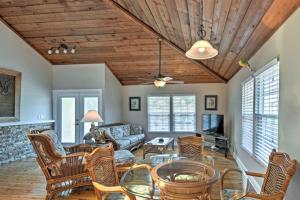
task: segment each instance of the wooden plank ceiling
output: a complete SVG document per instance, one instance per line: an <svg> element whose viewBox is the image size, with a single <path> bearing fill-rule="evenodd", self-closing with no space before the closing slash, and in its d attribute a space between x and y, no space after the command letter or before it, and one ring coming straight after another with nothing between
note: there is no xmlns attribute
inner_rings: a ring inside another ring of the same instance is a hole
<svg viewBox="0 0 300 200"><path fill-rule="evenodd" d="M219 55L212 59L200 62L191 60L184 56L184 52L189 49L192 44L199 39L200 0L194 0L64 0L0 0L0 16L3 21L43 56L53 64L106 63L123 85L139 84L143 82L139 78L151 78L158 73L158 37L163 38L162 55L162 73L187 83L209 83L226 82L240 69L237 63L240 58L249 59L278 28L300 5L300 0L204 0L204 10L205 28L207 33L206 37L219 51ZM51 47L56 46L60 43L77 46L77 54L72 54L47 55L47 50Z"/></svg>

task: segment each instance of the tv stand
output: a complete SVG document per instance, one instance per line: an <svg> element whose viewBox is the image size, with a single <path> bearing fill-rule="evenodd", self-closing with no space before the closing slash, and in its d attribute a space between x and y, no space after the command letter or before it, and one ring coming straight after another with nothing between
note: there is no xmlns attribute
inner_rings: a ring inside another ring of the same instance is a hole
<svg viewBox="0 0 300 200"><path fill-rule="evenodd" d="M215 150L223 152L225 157L227 158L228 153L229 149L228 144L229 146L229 142L228 138L217 134L207 134L203 133L202 135L204 138L205 144L206 144L212 148L217 149Z"/></svg>

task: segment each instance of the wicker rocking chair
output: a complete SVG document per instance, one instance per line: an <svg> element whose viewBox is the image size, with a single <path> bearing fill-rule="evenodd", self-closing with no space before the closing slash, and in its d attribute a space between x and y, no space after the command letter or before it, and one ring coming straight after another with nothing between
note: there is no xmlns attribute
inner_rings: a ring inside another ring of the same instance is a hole
<svg viewBox="0 0 300 200"><path fill-rule="evenodd" d="M224 181L226 176L232 172L244 173L240 170L236 169L225 169L221 179L221 199L224 200L247 199L275 200L283 200L287 189L291 179L295 173L296 169L297 161L295 160L291 160L288 154L279 152L273 150L269 158L269 163L265 174L250 172L245 171L245 175L250 176L259 177L264 179L261 190L260 194L253 193L246 191L241 191L233 189L229 189L224 187Z"/></svg>
<svg viewBox="0 0 300 200"><path fill-rule="evenodd" d="M56 135L53 131L49 130L37 134L37 132L28 134L28 138L29 138L37 155L37 161L45 176L47 183L46 187L47 193L46 200L51 199L57 194L61 192L66 191L73 188L84 186L91 186L92 184L88 171L85 166L84 159L84 152L79 152L75 154L76 150L83 150L90 151L86 145L82 149L78 146L70 147L66 150L73 153L67 155L64 148L60 145L58 145L58 140Z"/></svg>
<svg viewBox="0 0 300 200"><path fill-rule="evenodd" d="M194 136L187 136L183 137L178 137L177 140L178 145L179 155L183 156L194 157L198 157L202 156L204 147L203 142L204 142L202 137Z"/></svg>
<svg viewBox="0 0 300 200"><path fill-rule="evenodd" d="M90 154L86 153L85 157L86 161L86 164L91 176L95 190L96 195L98 200L111 199L121 199L127 196L131 200L136 200L135 196L132 195L123 190L121 186L117 185L119 184L118 172L119 170L123 171L128 170L131 168L146 168L151 172L151 167L145 164L132 166L133 167L123 167L123 169L117 169L114 157L114 150L112 144L109 144L109 146L105 148L97 148Z"/></svg>

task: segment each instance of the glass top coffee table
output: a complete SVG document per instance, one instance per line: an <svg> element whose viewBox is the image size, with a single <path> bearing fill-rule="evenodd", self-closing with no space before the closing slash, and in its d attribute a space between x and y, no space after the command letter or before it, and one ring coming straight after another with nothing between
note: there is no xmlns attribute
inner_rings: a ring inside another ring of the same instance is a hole
<svg viewBox="0 0 300 200"><path fill-rule="evenodd" d="M151 175L147 169L140 168L142 169L131 169L123 175L120 181L120 184L124 190L138 197L154 199L159 199L159 192L157 184L153 183ZM191 160L199 162L209 166L214 167L214 157L210 156L204 156L196 158L196 157L193 158L183 157L176 154L163 154L159 155L155 155L141 161L137 161L137 164L147 164L154 167L160 164L174 161L183 160ZM217 169L215 173L218 173Z"/></svg>

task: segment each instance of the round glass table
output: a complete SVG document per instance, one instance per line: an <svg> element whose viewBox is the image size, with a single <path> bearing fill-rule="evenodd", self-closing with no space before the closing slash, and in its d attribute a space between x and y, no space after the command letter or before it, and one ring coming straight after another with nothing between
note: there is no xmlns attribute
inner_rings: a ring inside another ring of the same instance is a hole
<svg viewBox="0 0 300 200"><path fill-rule="evenodd" d="M146 198L151 199L159 199L159 191L157 183L154 183L150 173L146 168L140 168L136 169L132 168L123 175L120 181L121 187L126 191L138 197ZM193 157L192 158L188 157L179 156L178 154L163 154L159 155L156 155L149 157L145 160L137 161L136 164L147 164L154 167L163 163L166 163L174 161L185 160L190 160L199 162L209 166L214 167L214 163L215 159L211 156ZM219 171L215 169L216 173L218 177Z"/></svg>

